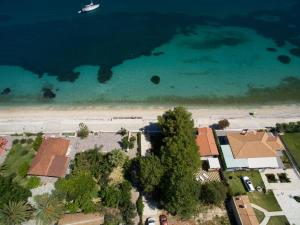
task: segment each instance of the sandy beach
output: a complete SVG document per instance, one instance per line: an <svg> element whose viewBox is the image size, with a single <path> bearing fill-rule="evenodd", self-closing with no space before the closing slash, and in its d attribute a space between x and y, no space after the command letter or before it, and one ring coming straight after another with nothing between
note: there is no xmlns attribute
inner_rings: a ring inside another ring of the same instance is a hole
<svg viewBox="0 0 300 225"><path fill-rule="evenodd" d="M5 134L28 132L37 132L41 131L47 133L52 133L71 132L76 130L80 122L86 123L92 131L114 132L123 127L133 131L137 131L142 127L156 121L158 115L160 115L169 108L133 107L116 108L90 107L66 107L62 108L54 107L14 107L10 108L0 108L0 133ZM245 128L252 129L262 128L270 126L274 126L277 122L287 122L300 120L300 105L279 105L277 106L247 107L237 107L233 108L227 107L212 107L200 108L192 107L187 109L192 113L196 126L207 126L217 122L221 119L225 118L229 120L231 129L241 129ZM254 116L249 115L249 112L255 112Z"/></svg>
<svg viewBox="0 0 300 225"><path fill-rule="evenodd" d="M114 132L123 127L133 131L139 130L142 127L156 121L158 115L160 115L169 108L133 107L122 108L96 107L65 107L61 108L57 107L14 107L10 108L0 108L0 134L7 134L29 132L37 132L41 131L47 133L52 133L71 132L76 130L80 122L85 122L92 131ZM277 106L247 107L207 107L200 108L192 107L187 109L192 113L196 126L207 126L225 118L229 120L231 129L241 129L246 128L250 129L261 128L274 125L278 122L287 122L300 120L300 105L279 105ZM255 116L249 115L249 112L254 112Z"/></svg>

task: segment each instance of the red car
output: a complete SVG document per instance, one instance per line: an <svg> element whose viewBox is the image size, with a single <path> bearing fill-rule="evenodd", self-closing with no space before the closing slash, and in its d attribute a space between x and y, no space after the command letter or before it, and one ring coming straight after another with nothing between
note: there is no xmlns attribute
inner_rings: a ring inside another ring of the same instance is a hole
<svg viewBox="0 0 300 225"><path fill-rule="evenodd" d="M161 225L168 225L168 223L166 215L161 215L159 216L160 224Z"/></svg>

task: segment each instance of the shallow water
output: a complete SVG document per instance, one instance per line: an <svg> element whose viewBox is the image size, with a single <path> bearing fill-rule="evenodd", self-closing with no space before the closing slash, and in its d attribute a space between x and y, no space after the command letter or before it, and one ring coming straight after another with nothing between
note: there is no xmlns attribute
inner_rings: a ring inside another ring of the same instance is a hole
<svg viewBox="0 0 300 225"><path fill-rule="evenodd" d="M13 8L9 1L2 0L0 4L0 93L0 105L45 104L81 105L122 104L132 103L145 104L235 104L255 104L300 102L300 56L290 53L290 49L298 49L300 45L300 5L298 1L282 1L269 0L262 3L258 1L244 1L230 0L225 2L220 0L206 1L202 0L192 1L150 1L125 0L101 1L102 7L98 10L89 14L77 15L77 11L86 1L44 1L42 7L36 0L24 1ZM152 76L159 77L159 84L151 81ZM50 91L52 98L45 96L45 90ZM279 61L278 56L289 56L283 58L288 61Z"/></svg>

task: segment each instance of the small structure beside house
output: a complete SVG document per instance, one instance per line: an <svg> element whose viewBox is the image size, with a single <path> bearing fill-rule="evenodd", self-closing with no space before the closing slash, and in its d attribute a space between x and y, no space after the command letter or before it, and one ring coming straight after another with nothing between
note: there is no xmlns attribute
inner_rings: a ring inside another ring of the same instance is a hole
<svg viewBox="0 0 300 225"><path fill-rule="evenodd" d="M220 169L220 165L218 157L219 156L219 152L216 143L212 129L208 127L204 127L202 128L198 128L198 133L196 137L196 142L201 159L207 161L209 171L210 170L216 170Z"/></svg>
<svg viewBox="0 0 300 225"><path fill-rule="evenodd" d="M31 166L27 175L36 176L56 177L59 178L64 177L66 173L69 161L70 141L62 138L57 138L47 137L43 139L43 140L38 152L32 162Z"/></svg>
<svg viewBox="0 0 300 225"><path fill-rule="evenodd" d="M220 142L224 160L228 169L252 168L256 169L261 168L279 168L279 161L278 152L285 149L280 139L272 134L265 131L250 131L242 132L236 131L226 132L226 136L219 137Z"/></svg>
<svg viewBox="0 0 300 225"><path fill-rule="evenodd" d="M251 205L250 201L247 195L243 195L241 196L237 196L232 198L232 201L233 211L238 225L259 225L259 223L254 211L254 210Z"/></svg>

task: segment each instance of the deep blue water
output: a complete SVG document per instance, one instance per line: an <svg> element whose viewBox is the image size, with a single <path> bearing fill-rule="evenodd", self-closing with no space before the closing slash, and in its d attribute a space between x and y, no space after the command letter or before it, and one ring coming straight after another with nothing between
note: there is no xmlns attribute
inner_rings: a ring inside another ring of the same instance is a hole
<svg viewBox="0 0 300 225"><path fill-rule="evenodd" d="M300 100L298 89L300 74L299 52L300 44L300 2L293 0L267 0L263 1L255 0L187 0L183 1L173 0L100 0L101 8L93 12L82 15L76 12L89 1L77 0L21 0L14 2L7 0L0 0L0 76L3 81L0 85L0 104L13 102L17 104L30 103L63 103L80 104L88 102L95 104L114 102L159 102L163 104L170 101L198 103L209 103L214 97L216 102L239 102L271 101L292 102ZM150 83L153 76L160 77L160 84ZM289 90L280 97L273 90ZM220 80L220 89L216 90L215 83ZM240 61L227 61L230 56L233 60L243 59ZM270 94L275 95L277 99L270 99ZM86 65L94 67L78 69ZM26 70L20 73L20 67ZM265 60L264 66L260 60ZM263 75L267 70L268 76ZM260 93L256 97L253 93Z"/></svg>

